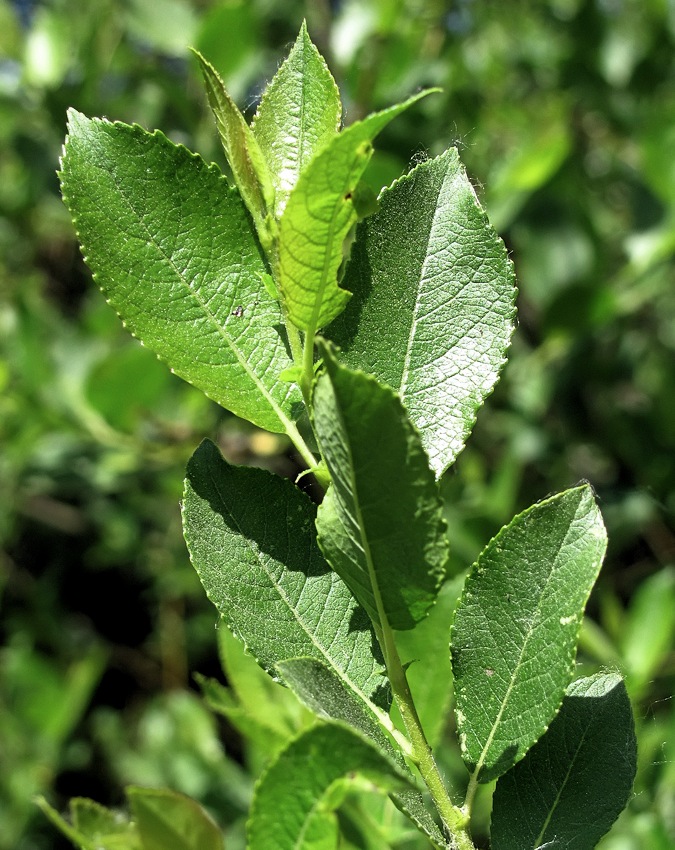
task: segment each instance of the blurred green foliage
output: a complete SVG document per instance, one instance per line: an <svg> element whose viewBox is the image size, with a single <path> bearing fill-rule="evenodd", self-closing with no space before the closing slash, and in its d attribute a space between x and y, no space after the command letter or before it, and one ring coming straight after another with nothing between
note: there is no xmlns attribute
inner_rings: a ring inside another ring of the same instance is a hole
<svg viewBox="0 0 675 850"><path fill-rule="evenodd" d="M125 783L166 785L203 801L226 830L232 847L241 846L242 820L266 750L235 733L274 743L282 728L255 715L250 695L266 685L242 676L235 648L224 653L232 691L204 683L208 700L228 721L215 720L197 694L192 672L219 676L214 613L190 567L181 537L178 504L185 461L203 435L216 436L228 458L294 474L298 464L282 439L257 432L225 414L174 376L125 332L90 280L58 192L57 170L67 107L164 130L172 138L223 164L189 44L212 60L238 101L252 107L304 18L339 82L349 122L428 85L444 88L411 116L403 115L383 133L367 179L378 189L415 162L457 143L483 203L512 251L520 286L519 325L503 380L479 417L472 441L443 481L456 573L463 571L502 523L531 502L586 478L594 485L608 526L610 549L583 634L580 663L585 671L605 666L623 669L635 707L641 755L635 796L602 850L667 849L675 843L675 230L675 6L667 0L447 0L357 0L275 3L271 0L90 0L0 1L0 627L0 850L61 847L31 797L45 792L58 807L77 793L117 806ZM284 700L280 724L291 732L303 720ZM444 767L461 783L456 753L448 747Z"/></svg>

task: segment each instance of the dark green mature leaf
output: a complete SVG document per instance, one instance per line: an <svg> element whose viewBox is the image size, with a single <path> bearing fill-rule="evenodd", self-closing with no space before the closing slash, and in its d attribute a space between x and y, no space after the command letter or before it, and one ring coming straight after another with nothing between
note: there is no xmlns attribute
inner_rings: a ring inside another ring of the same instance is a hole
<svg viewBox="0 0 675 850"><path fill-rule="evenodd" d="M271 221L274 212L275 198L273 181L267 163L255 137L242 114L228 93L222 80L211 64L197 51L193 51L200 64L210 105L215 117L222 144L238 189L255 223L257 231L263 245L269 250L272 244Z"/></svg>
<svg viewBox="0 0 675 850"><path fill-rule="evenodd" d="M259 276L266 270L239 194L230 188L215 166L207 166L201 158L168 141L159 131L151 135L138 127L89 118L71 110L62 173L63 196L75 222L86 259L105 295L130 330L182 377L237 414L274 433L295 429L291 420L301 412L300 391L276 378L281 371L293 365L287 350L279 304L262 287Z"/></svg>
<svg viewBox="0 0 675 850"><path fill-rule="evenodd" d="M283 680L301 701L305 705L318 716L328 720L337 719L358 730L372 741L388 758L397 760L398 756L391 743L365 706L326 665L314 658L287 658L276 665Z"/></svg>
<svg viewBox="0 0 675 850"><path fill-rule="evenodd" d="M342 112L342 107L337 86L324 60L312 42L303 21L299 35L290 53L265 91L253 121L252 130L269 165L275 187L275 214L280 216L301 172L313 157L338 131Z"/></svg>
<svg viewBox="0 0 675 850"><path fill-rule="evenodd" d="M445 572L448 549L439 490L418 436L395 393L363 373L350 370L338 364L326 345L320 345L326 371L318 378L313 397L314 423L317 437L333 482L316 516L319 543L330 564L342 577L376 624L405 631L424 618L433 604Z"/></svg>
<svg viewBox="0 0 675 850"><path fill-rule="evenodd" d="M338 271L343 259L343 243L350 229L358 221L353 195L373 152L372 140L392 119L430 92L425 90L402 103L372 115L351 125L330 140L306 166L290 194L279 224L279 240L278 283L291 321L299 328L312 334L332 320L344 309L351 294L338 286Z"/></svg>
<svg viewBox="0 0 675 850"><path fill-rule="evenodd" d="M329 568L317 547L314 528L316 507L294 484L262 469L230 466L211 442L204 441L188 463L183 504L184 534L191 558L211 601L215 604L235 636L242 640L261 666L276 677L276 664L286 658L307 656L323 662L387 725L389 698L376 656L376 642L365 613L358 607L342 580Z"/></svg>
<svg viewBox="0 0 675 850"><path fill-rule="evenodd" d="M141 840L143 850L224 850L224 846L222 834L218 826L198 803L190 798L167 789L152 789L137 787L128 787L126 791Z"/></svg>
<svg viewBox="0 0 675 850"><path fill-rule="evenodd" d="M419 429L433 469L439 476L453 461L466 441L479 408L497 380L513 328L515 290L513 270L504 247L483 212L454 148L420 165L380 194L380 212L360 224L343 283L354 295L343 314L330 326L329 337L342 348L344 363L374 375L399 393L414 423Z"/></svg>
<svg viewBox="0 0 675 850"><path fill-rule="evenodd" d="M300 658L286 660L277 665L284 680L306 706L324 719L337 719L356 729L369 739L385 757L395 761L403 771L408 772L402 757L361 703L326 666L313 659ZM446 844L436 824L424 804L421 794L413 789L405 789L391 794L391 798L398 807L409 816L435 847L444 848Z"/></svg>
<svg viewBox="0 0 675 850"><path fill-rule="evenodd" d="M608 830L628 801L636 770L636 742L631 707L622 678L616 674L597 674L572 683L568 688L559 713L546 733L521 762L499 779L494 797L492 819L492 845L495 850L535 850L549 846L569 850L591 850Z"/></svg>
<svg viewBox="0 0 675 850"><path fill-rule="evenodd" d="M566 687L572 675L578 632L586 602L597 576L606 547L606 533L590 487L584 484L533 506L515 518L487 546L469 573L452 628L451 649L455 686L457 723L463 757L480 782L488 781L502 774L520 759L545 730L560 706Z"/></svg>
<svg viewBox="0 0 675 850"><path fill-rule="evenodd" d="M315 727L294 740L263 776L257 787L248 824L247 850L300 850L306 846L304 839L318 810L329 802L326 798L332 786L347 775L358 774L366 777L385 790L395 790L407 785L408 779L395 762L386 758L367 738L345 726L333 723Z"/></svg>

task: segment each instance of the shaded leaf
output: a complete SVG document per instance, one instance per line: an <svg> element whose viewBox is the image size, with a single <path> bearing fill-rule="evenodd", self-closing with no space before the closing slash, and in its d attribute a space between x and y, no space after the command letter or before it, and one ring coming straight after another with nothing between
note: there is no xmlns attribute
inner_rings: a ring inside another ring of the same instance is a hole
<svg viewBox="0 0 675 850"><path fill-rule="evenodd" d="M457 723L463 758L483 783L500 775L518 761L546 729L560 706L566 687L572 675L578 632L586 602L597 576L606 547L606 532L590 486L582 485L537 504L516 517L487 546L469 573L452 627L451 648L455 686Z"/></svg>
<svg viewBox="0 0 675 850"><path fill-rule="evenodd" d="M312 659L301 658L286 660L277 665L284 679L305 705L322 718L339 720L356 729L369 739L385 757L396 762L404 773L408 771L403 758L364 707L326 666ZM429 839L435 847L442 848L446 846L441 833L426 807L420 792L412 788L399 790L390 795L395 804L404 812Z"/></svg>
<svg viewBox="0 0 675 850"><path fill-rule="evenodd" d="M367 738L339 723L314 727L292 742L263 776L257 787L248 824L247 850L300 850L307 846L305 838L309 829L316 828L315 817L323 803L328 804L331 787L348 775L358 774L366 777L384 790L394 790L407 784L407 780L396 764L383 756ZM317 834L312 834L312 840L317 841Z"/></svg>
<svg viewBox="0 0 675 850"><path fill-rule="evenodd" d="M636 742L631 706L621 677L616 674L597 674L572 683L568 688L559 713L547 732L519 763L499 780L494 797L492 819L492 845L495 850L523 850L549 847L570 850L591 850L608 830L628 802L636 770Z"/></svg>
<svg viewBox="0 0 675 850"><path fill-rule="evenodd" d="M267 672L276 677L276 664L287 657L306 656L323 662L380 717L388 721L389 698L375 653L379 655L366 614L358 607L342 580L329 568L317 547L314 528L316 507L294 484L262 469L229 466L212 443L205 440L188 463L183 504L184 532L190 555L206 591L233 632Z"/></svg>
<svg viewBox="0 0 675 850"><path fill-rule="evenodd" d="M127 787L126 792L142 843L143 850L225 850L221 832L217 825L197 802L181 794L165 789L151 789L136 787Z"/></svg>
<svg viewBox="0 0 675 850"><path fill-rule="evenodd" d="M311 159L338 131L342 112L342 107L337 86L323 58L313 44L304 22L292 49L265 91L253 121L252 130L267 161L275 187L275 214L279 217L299 176Z"/></svg>
<svg viewBox="0 0 675 850"><path fill-rule="evenodd" d="M515 289L513 269L505 249L480 206L455 149L450 149L440 156L423 163L380 194L380 211L360 224L342 285L353 293L352 300L327 333L341 347L345 364L368 372L397 391L417 428L436 474L440 475L453 461L465 443L480 407L497 382L513 328Z"/></svg>
<svg viewBox="0 0 675 850"><path fill-rule="evenodd" d="M392 119L428 93L426 90L404 102L354 123L332 138L306 166L290 194L279 224L278 284L290 319L297 327L312 334L332 320L344 309L351 294L338 286L338 271L343 260L343 242L358 217L352 196L372 155L372 140Z"/></svg>
<svg viewBox="0 0 675 850"><path fill-rule="evenodd" d="M280 433L294 428L291 420L302 411L300 392L276 377L291 365L279 305L266 291L259 279L266 269L238 193L230 189L219 171L182 147L172 144L160 133L149 134L140 128L86 117L70 109L69 130L62 166L62 193L75 223L85 257L106 297L122 318L126 326L177 373L223 406L265 429Z"/></svg>
<svg viewBox="0 0 675 850"><path fill-rule="evenodd" d="M333 482L318 512L317 527L321 549L376 624L402 630L408 629L425 617L435 599L446 568L448 548L439 492L420 441L396 394L366 375L340 366L326 345L320 346L326 369L316 383L313 400L315 430Z"/></svg>

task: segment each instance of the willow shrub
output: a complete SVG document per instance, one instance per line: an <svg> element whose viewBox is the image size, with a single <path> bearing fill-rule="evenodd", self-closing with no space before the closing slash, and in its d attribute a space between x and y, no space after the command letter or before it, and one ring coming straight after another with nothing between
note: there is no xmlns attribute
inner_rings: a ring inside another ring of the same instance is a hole
<svg viewBox="0 0 675 850"><path fill-rule="evenodd" d="M514 325L515 281L506 249L485 216L454 148L421 163L374 198L362 180L378 132L433 92L425 91L342 129L341 96L303 24L297 42L269 85L249 127L211 64L197 55L233 180L164 134L71 112L61 174L63 195L96 281L129 330L177 373L233 413L268 431L287 434L324 494L319 508L295 483L258 468L232 466L209 440L198 447L188 465L182 506L185 541L204 588L229 630L268 675L288 688L313 715L272 754L254 793L245 839L250 850L336 847L346 823L350 837L340 846L371 847L372 825L362 809L346 803L363 789L378 788L422 832L419 845L472 849L470 822L477 787L496 780L490 833L493 850L548 847L593 848L626 804L635 772L635 740L630 707L621 677L611 671L573 681L579 623L606 550L606 533L589 484L551 496L515 517L486 547L469 572L452 620L440 623L452 660L456 730L469 777L463 801L444 781L422 718L431 715L423 693L413 694L399 650L402 635L427 621L446 579L448 544L437 480L461 452L479 409L499 378ZM197 803L172 791L128 788L131 816L121 818L89 800L73 800L68 822L42 801L54 823L79 847L127 850L215 850L224 846L221 831ZM421 642L414 663L435 676L439 642Z"/></svg>

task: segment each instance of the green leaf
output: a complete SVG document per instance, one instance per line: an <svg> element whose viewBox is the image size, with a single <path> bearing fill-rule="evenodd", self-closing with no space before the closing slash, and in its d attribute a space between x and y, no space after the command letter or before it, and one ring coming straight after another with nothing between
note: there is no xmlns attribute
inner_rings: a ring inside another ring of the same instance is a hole
<svg viewBox="0 0 675 850"><path fill-rule="evenodd" d="M342 580L329 568L317 547L314 528L316 507L294 484L262 469L229 466L212 443L204 441L188 463L183 504L184 534L191 558L209 597L224 617L232 633L241 640L263 668L275 678L277 663L285 658L307 656L323 662L388 725L389 697L381 672L375 640L365 613L358 607Z"/></svg>
<svg viewBox="0 0 675 850"><path fill-rule="evenodd" d="M339 365L326 344L320 344L325 370L316 383L313 400L315 431L333 483L318 511L317 527L321 549L376 624L405 631L424 618L433 604L445 572L448 549L439 491L420 440L395 393L364 374Z"/></svg>
<svg viewBox="0 0 675 850"><path fill-rule="evenodd" d="M63 161L62 194L75 222L86 259L100 287L130 331L180 375L223 406L263 428L277 433L295 429L292 421L302 410L300 391L277 379L280 371L291 366L279 305L259 282L265 267L238 193L230 189L219 171L182 147L172 144L160 133L149 134L138 127L90 119L70 109L68 138Z"/></svg>
<svg viewBox="0 0 675 850"><path fill-rule="evenodd" d="M395 117L430 92L424 91L393 107L371 115L362 121L356 122L331 139L305 167L289 197L279 224L278 284L290 319L295 325L311 335L332 320L344 309L351 294L338 286L338 271L343 259L343 241L359 217L352 197L373 153L372 140Z"/></svg>
<svg viewBox="0 0 675 850"><path fill-rule="evenodd" d="M395 763L384 757L368 739L342 725L331 723L313 728L292 742L263 776L257 787L248 824L247 850L298 850L308 847L305 838L317 812L325 805L330 805L330 793L332 786L348 775L359 774L369 779L385 790L395 790L407 784L407 779Z"/></svg>
<svg viewBox="0 0 675 850"><path fill-rule="evenodd" d="M521 762L499 780L494 797L492 819L492 845L495 850L535 850L546 847L563 847L567 850L591 850L608 830L628 802L636 770L636 743L631 706L621 677L616 674L598 674L572 683L568 688L559 713L546 733Z"/></svg>
<svg viewBox="0 0 675 850"><path fill-rule="evenodd" d="M109 810L91 800L83 798L75 798L70 801L70 809L71 823L69 823L41 797L35 801L55 827L77 847L81 850L141 850L141 844L134 824L130 823L128 819Z"/></svg>
<svg viewBox="0 0 675 850"><path fill-rule="evenodd" d="M416 625L414 629L397 633L395 639L416 709L427 740L433 749L438 745L447 726L449 708L452 691L452 678L450 658L447 652L449 629L461 592L463 575L445 581L439 592L436 602L426 618ZM430 670L434 670L434 675L429 675Z"/></svg>
<svg viewBox="0 0 675 850"><path fill-rule="evenodd" d="M453 624L451 642L452 663L455 682L457 724L463 757L479 782L486 782L502 774L518 761L546 729L558 709L573 671L578 632L585 605L598 573L606 547L606 533L590 487L585 485L561 493L532 507L513 519L487 546L469 573Z"/></svg>
<svg viewBox="0 0 675 850"><path fill-rule="evenodd" d="M338 132L342 111L342 107L337 86L323 58L313 44L304 23L290 53L265 91L253 121L252 130L271 170L275 188L275 215L280 217L289 196L301 173L312 158Z"/></svg>
<svg viewBox="0 0 675 850"><path fill-rule="evenodd" d="M481 405L496 383L514 325L514 273L503 244L489 224L454 148L420 165L380 194L380 212L360 224L342 284L354 294L343 314L331 326L327 335L342 348L344 363L367 372L397 390L421 436L437 476L451 464L464 445Z"/></svg>
<svg viewBox="0 0 675 850"><path fill-rule="evenodd" d="M73 827L82 834L87 836L96 847L106 850L126 850L132 848L141 847L135 825L131 823L126 816L108 809L92 800L84 798L72 798L69 804Z"/></svg>
<svg viewBox="0 0 675 850"><path fill-rule="evenodd" d="M165 789L151 789L136 787L128 787L126 791L142 842L143 850L223 850L224 846L222 835L218 826L197 802L181 794Z"/></svg>
<svg viewBox="0 0 675 850"><path fill-rule="evenodd" d="M370 739L387 758L396 760L398 755L387 737L363 704L325 664L313 658L290 658L277 663L277 668L283 680L306 706L318 716L328 720L337 719L354 728Z"/></svg>
<svg viewBox="0 0 675 850"><path fill-rule="evenodd" d="M271 249L273 234L270 229L273 218L275 200L273 183L267 162L251 129L240 111L228 93L221 78L211 64L198 51L192 50L200 64L210 105L215 117L222 144L237 187L252 217L262 244L267 250Z"/></svg>
<svg viewBox="0 0 675 850"><path fill-rule="evenodd" d="M339 720L356 729L373 743L385 758L395 761L404 772L408 772L402 757L360 702L325 665L313 659L300 658L284 660L277 665L284 680L304 704L322 718ZM419 790L403 789L391 794L392 800L416 825L436 847L442 848L446 846L440 831L425 806Z"/></svg>
<svg viewBox="0 0 675 850"><path fill-rule="evenodd" d="M670 565L641 582L633 596L623 626L621 638L622 654L626 668L629 689L633 697L647 686L671 652L675 635L675 569Z"/></svg>

